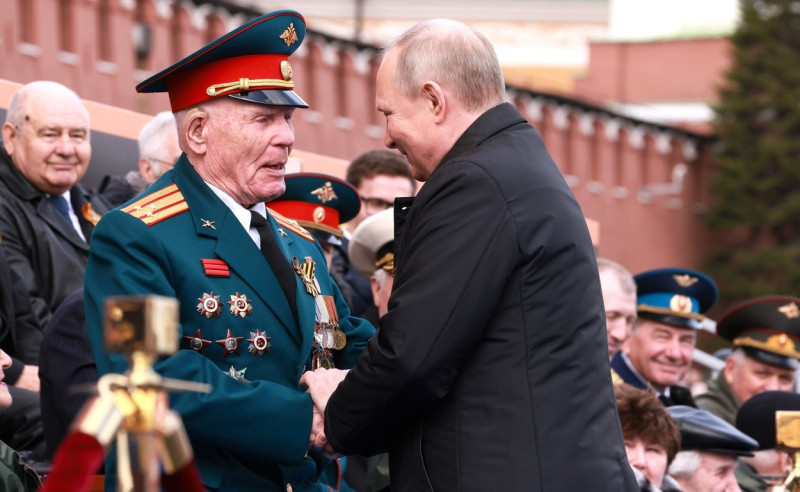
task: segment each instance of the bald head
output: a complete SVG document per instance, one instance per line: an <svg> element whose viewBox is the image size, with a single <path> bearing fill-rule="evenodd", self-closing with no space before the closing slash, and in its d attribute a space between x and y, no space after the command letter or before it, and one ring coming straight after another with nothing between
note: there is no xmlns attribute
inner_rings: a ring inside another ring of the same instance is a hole
<svg viewBox="0 0 800 492"><path fill-rule="evenodd" d="M83 176L88 168L91 155L89 120L89 113L80 98L73 91L58 83L49 81L36 81L23 86L11 98L5 122L2 127L3 145L17 170L36 188L49 195L61 194L74 186Z"/></svg>

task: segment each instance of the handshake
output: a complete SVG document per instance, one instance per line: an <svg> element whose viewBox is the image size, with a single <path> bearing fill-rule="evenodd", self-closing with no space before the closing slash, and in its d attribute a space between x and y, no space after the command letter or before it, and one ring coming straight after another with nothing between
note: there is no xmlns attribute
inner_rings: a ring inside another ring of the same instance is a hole
<svg viewBox="0 0 800 492"><path fill-rule="evenodd" d="M343 456L337 453L329 443L325 434L324 420L325 408L330 397L347 374L349 370L329 369L320 368L313 371L305 372L299 382L308 388L307 392L311 395L314 405L312 416L312 425L308 448L319 452L329 459L337 459Z"/></svg>

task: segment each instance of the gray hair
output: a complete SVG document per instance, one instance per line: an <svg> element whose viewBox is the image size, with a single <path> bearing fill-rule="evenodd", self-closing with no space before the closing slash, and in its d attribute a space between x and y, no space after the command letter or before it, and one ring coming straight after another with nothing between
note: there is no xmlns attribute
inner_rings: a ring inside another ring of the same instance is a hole
<svg viewBox="0 0 800 492"><path fill-rule="evenodd" d="M689 450L687 451L680 451L669 466L668 471L669 475L677 479L692 477L703 461L699 452L695 450Z"/></svg>
<svg viewBox="0 0 800 492"><path fill-rule="evenodd" d="M618 263L608 259L601 257L597 259L598 272L609 270L615 273L623 292L627 294L631 294L636 295L637 289L635 281L632 274L624 267Z"/></svg>
<svg viewBox="0 0 800 492"><path fill-rule="evenodd" d="M504 102L506 98L504 79L497 56L490 42L484 35L460 22L447 19L435 19L422 22L409 29L383 49L383 54L396 47L402 48L398 54L395 83L400 92L411 98L419 97L421 86L427 81L434 81L451 91L455 98L469 111L484 111Z"/></svg>
<svg viewBox="0 0 800 492"><path fill-rule="evenodd" d="M159 113L148 122L141 130L138 139L139 156L147 158L158 159L167 158L162 160L170 160L174 156L164 156L163 153L170 132L177 136L177 124L174 115L168 111L164 111ZM160 175L161 163L156 161L151 161L151 165L156 175Z"/></svg>

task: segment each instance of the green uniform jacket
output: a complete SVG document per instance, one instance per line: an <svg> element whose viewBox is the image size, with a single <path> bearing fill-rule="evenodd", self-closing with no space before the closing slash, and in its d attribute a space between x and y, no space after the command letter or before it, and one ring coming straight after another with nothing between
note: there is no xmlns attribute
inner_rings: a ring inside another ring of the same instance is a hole
<svg viewBox="0 0 800 492"><path fill-rule="evenodd" d="M173 171L167 173L135 201L105 215L94 230L85 281L87 327L99 373L123 372L128 368L123 356L104 353L102 326L103 304L106 296L152 294L174 297L180 301L180 351L155 365L158 372L166 377L203 382L214 386L211 394L187 393L171 395L170 406L181 414L193 447L204 486L212 490L285 490L290 483L294 491L323 489L315 480L327 461L306 452L312 420L312 400L297 381L310 364L315 328L315 310L320 306L297 275L296 301L299 326L273 272L250 236L227 206L206 185L183 155ZM269 216L269 225L287 260L314 261L321 296L326 296L327 312L335 306L342 332L348 337L344 349L332 351L337 368L351 368L375 330L368 322L350 316L348 307L329 275L321 248L305 231L284 220ZM248 347L260 331L270 338L271 350L260 353ZM223 345L227 335L238 339L238 351L227 351ZM233 298L242 303L245 296L251 310L234 311ZM208 312L214 303L202 300L219 296L220 311ZM228 375L234 370L247 382ZM108 491L115 486L107 480ZM115 469L107 462L107 471Z"/></svg>
<svg viewBox="0 0 800 492"><path fill-rule="evenodd" d="M730 424L735 426L736 415L741 404L724 377L724 371L721 370L716 378L708 382L708 388L707 392L697 396L695 400L698 407L708 411L724 420Z"/></svg>

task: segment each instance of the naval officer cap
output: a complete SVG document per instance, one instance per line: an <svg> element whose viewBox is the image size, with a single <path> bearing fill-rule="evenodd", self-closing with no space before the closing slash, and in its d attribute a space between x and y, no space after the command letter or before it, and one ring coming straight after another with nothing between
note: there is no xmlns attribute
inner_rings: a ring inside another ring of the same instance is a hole
<svg viewBox="0 0 800 492"><path fill-rule="evenodd" d="M370 216L363 220L355 229L349 244L349 255L352 264L362 276L369 278L376 270L381 269L391 272L394 268L394 210L390 208Z"/></svg>
<svg viewBox="0 0 800 492"><path fill-rule="evenodd" d="M289 57L301 44L305 35L305 22L303 17L295 11L283 10L262 15L233 30L137 85L136 90L141 93L168 92L173 113L203 102L224 96L266 105L289 106L307 108L307 104L293 91L294 85Z"/></svg>
<svg viewBox="0 0 800 492"><path fill-rule="evenodd" d="M335 176L316 173L294 173L285 175L286 190L283 195L268 204L269 208L288 218L294 219L305 228L320 242L340 246L343 233L339 226L355 217L360 210L360 202L357 190L348 182Z"/></svg>
<svg viewBox="0 0 800 492"><path fill-rule="evenodd" d="M707 411L683 405L675 405L667 408L678 426L681 436L681 451L693 450L740 456L753 456L752 451L757 450L758 444L755 440L724 420Z"/></svg>
<svg viewBox="0 0 800 492"><path fill-rule="evenodd" d="M800 354L800 298L780 295L762 297L749 300L734 307L720 318L717 325L718 335L732 342L734 346L742 348L747 355L760 362L788 369L798 369Z"/></svg>
<svg viewBox="0 0 800 492"><path fill-rule="evenodd" d="M717 286L711 278L702 273L692 270L676 268L669 268L642 272L634 277L637 288L637 311L638 317L677 327L696 329L701 329L704 318L703 314L716 302L718 295Z"/></svg>
<svg viewBox="0 0 800 492"><path fill-rule="evenodd" d="M788 391L766 391L753 396L743 403L737 412L736 419L736 427L757 441L759 445L759 450L776 449L776 411L800 411L800 394Z"/></svg>

